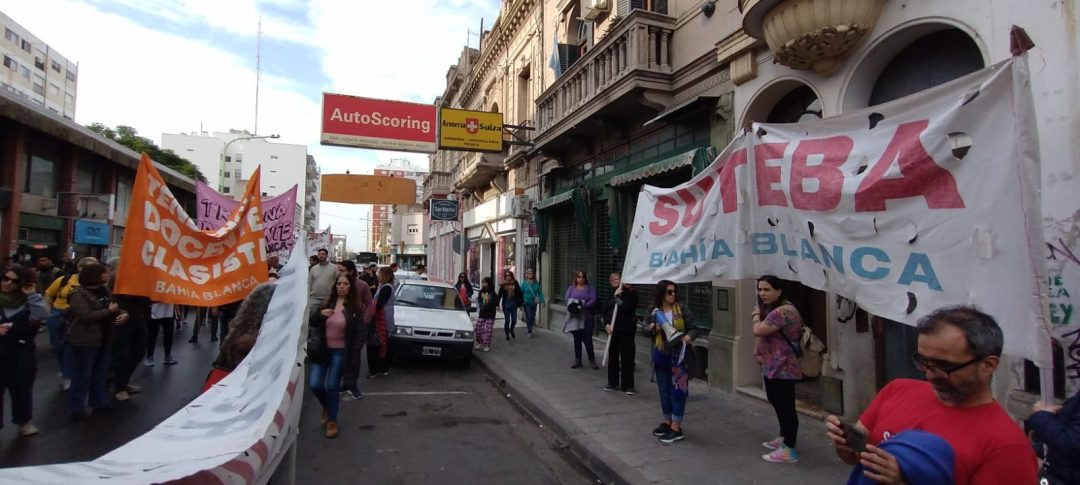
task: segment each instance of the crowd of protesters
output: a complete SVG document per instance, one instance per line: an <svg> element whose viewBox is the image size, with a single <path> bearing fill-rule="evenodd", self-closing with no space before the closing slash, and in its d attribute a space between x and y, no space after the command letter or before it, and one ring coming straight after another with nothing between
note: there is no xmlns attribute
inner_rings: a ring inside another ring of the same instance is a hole
<svg viewBox="0 0 1080 485"><path fill-rule="evenodd" d="M927 381L897 379L884 388L854 424L829 415L825 425L839 459L854 466L848 483L979 483L992 480L1031 484L1037 473L1044 483L1076 483L1080 440L1080 395L1061 405L1038 402L1027 422L1027 438L992 397L989 383L999 363L1003 335L995 320L972 306L941 308L922 318L918 324L919 350L912 359ZM40 433L33 423L33 390L37 372L36 335L45 331L58 367L59 388L67 392L67 413L75 421L112 410L115 401L126 401L141 390L130 380L139 362L154 367L158 334L162 334L163 365L177 365L172 349L175 333L189 309L140 297L112 293L119 262L114 258L103 264L90 256L56 269L48 258L39 258L33 268L5 263L0 274L0 391L10 395L12 420L20 437ZM568 314L561 330L574 336L572 368L599 368L592 343L596 318L609 337L607 382L603 389L635 395L636 334L648 337L662 420L651 433L666 445L684 440L689 380L696 356L691 343L699 334L689 307L679 302L678 284L664 279L657 283L641 329L637 324L638 291L615 273L610 274L611 299L601 302L585 271L578 271L564 293ZM340 399L362 399L359 378L365 349L369 379L389 375L389 334L394 327L394 266L358 268L352 261L331 262L325 249L312 257L308 275L308 384L322 409L322 426L327 439L339 435ZM761 367L767 399L775 411L779 433L761 444L768 452L761 458L772 463L797 463L798 418L793 388L803 377L799 363L803 318L788 296L788 281L766 274L757 280L758 303L751 315L755 358ZM546 300L531 269L522 283L506 270L497 284L485 276L476 289L463 272L455 285L467 309L476 301L475 350L490 351L497 312L502 311L505 342L514 343L519 311L526 323L527 336L533 335L537 309ZM270 282L257 286L241 302L204 311L192 328L194 342L203 323L210 327L211 339L223 341L205 384L204 391L232 371L253 348L281 266L274 259L267 265ZM988 440L997 444L988 448L979 444Z"/></svg>
<svg viewBox="0 0 1080 485"><path fill-rule="evenodd" d="M191 313L196 315L190 342L197 343L202 327L209 327L212 342L222 342L219 357L212 363L191 363L206 366L209 376L205 389L238 364L253 345L281 266L274 256L268 262L269 283L257 286L244 300L214 308L186 307L113 292L117 273L121 270L118 257L103 262L93 257L86 257L55 267L52 258L42 256L33 260L33 265L18 264L6 257L0 265L0 400L4 393L10 394L11 421L17 426L17 434L25 438L41 432L33 423L33 394L38 375L37 356L38 334L46 332L51 358L56 360L58 392L66 392L66 414L72 420L79 421L93 415L112 412L116 403L130 400L143 389L131 381L139 364L149 367L157 365L156 355L161 355L164 367L180 364L173 354L175 336L184 328ZM3 405L0 401L0 428L3 424ZM157 354L159 334L161 338L161 354Z"/></svg>

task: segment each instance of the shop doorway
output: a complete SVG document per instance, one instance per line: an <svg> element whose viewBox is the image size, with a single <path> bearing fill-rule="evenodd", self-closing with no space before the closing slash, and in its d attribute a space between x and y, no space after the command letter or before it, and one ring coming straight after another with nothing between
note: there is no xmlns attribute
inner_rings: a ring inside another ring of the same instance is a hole
<svg viewBox="0 0 1080 485"><path fill-rule="evenodd" d="M828 296L826 292L809 287L794 281L788 281L783 295L792 302L798 310L803 319L804 324L823 342L828 342L827 336ZM797 405L800 409L814 413L823 413L823 395L824 391L820 377L806 378L796 385L796 395Z"/></svg>

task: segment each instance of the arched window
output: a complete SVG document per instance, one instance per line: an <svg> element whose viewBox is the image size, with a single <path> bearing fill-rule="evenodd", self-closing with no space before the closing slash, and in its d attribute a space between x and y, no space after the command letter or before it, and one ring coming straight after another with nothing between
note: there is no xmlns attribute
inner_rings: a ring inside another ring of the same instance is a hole
<svg viewBox="0 0 1080 485"><path fill-rule="evenodd" d="M768 123L792 123L822 118L822 107L817 95L809 86L803 85L794 89L780 99L774 106L765 120Z"/></svg>
<svg viewBox="0 0 1080 485"><path fill-rule="evenodd" d="M911 43L897 54L882 71L875 82L870 98L870 105L876 105L906 96L947 82L984 68L983 58L977 45L967 34L955 28L951 28L926 35Z"/></svg>

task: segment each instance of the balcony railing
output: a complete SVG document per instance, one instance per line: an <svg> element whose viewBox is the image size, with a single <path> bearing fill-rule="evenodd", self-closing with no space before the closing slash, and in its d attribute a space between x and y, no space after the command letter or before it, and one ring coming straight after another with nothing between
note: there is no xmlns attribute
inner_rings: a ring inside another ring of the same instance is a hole
<svg viewBox="0 0 1080 485"><path fill-rule="evenodd" d="M504 164L503 160L504 156L500 154L493 154L473 152L465 155L462 159L460 169L454 173L454 186L458 188L474 188L490 181L496 174L505 170Z"/></svg>
<svg viewBox="0 0 1080 485"><path fill-rule="evenodd" d="M448 172L431 172L425 180L423 187L423 201L427 201L435 196L444 196L450 194L453 190L453 174Z"/></svg>
<svg viewBox="0 0 1080 485"><path fill-rule="evenodd" d="M537 138L544 138L549 130L576 112L590 101L619 85L622 80L635 73L667 75L669 88L672 69L671 52L671 37L675 30L675 18L645 10L635 10L563 74L554 84L537 98L538 114Z"/></svg>

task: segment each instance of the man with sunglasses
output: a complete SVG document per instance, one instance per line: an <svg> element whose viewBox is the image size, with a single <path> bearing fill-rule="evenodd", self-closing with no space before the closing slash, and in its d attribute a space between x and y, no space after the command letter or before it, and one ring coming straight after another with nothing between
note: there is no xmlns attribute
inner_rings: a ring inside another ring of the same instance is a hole
<svg viewBox="0 0 1080 485"><path fill-rule="evenodd" d="M866 451L858 453L849 446L847 427L835 416L828 416L826 422L827 433L839 458L849 464L862 463L866 477L882 483L898 483L904 479L903 468L914 464L899 463L895 456L876 446L903 431L920 430L932 433L946 440L955 451L954 477L956 485L1037 483L1037 465L1033 450L1021 429L994 399L991 390L991 380L999 364L1003 343L1003 333L994 318L970 306L953 306L939 309L918 320L918 352L912 356L916 368L923 372L926 380L894 379L882 389L854 426L854 432L866 435Z"/></svg>

